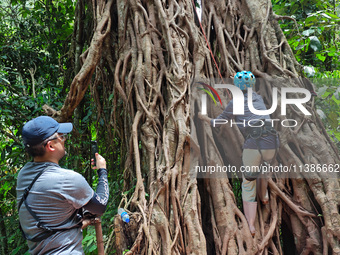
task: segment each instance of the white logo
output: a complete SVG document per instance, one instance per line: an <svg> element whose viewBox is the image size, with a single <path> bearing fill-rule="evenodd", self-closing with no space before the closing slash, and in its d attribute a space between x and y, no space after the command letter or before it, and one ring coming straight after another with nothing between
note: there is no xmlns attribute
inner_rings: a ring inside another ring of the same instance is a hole
<svg viewBox="0 0 340 255"><path fill-rule="evenodd" d="M281 115L286 115L286 109L288 104L297 106L296 107L306 115L312 115L307 110L302 104L308 102L311 97L311 93L307 89L301 88L292 88L281 88ZM229 90L233 96L233 115L244 115L244 95L242 91L237 87L233 85L221 84L216 84L214 88L225 88ZM278 101L278 88L274 87L273 89L272 102L272 106L267 110L258 110L254 108L252 101L252 88L248 88L248 105L249 109L253 114L258 115L268 115L272 113L277 109ZM202 93L202 109L201 114L206 115L207 113L207 95ZM306 96L303 98L287 98L287 93L301 93Z"/></svg>

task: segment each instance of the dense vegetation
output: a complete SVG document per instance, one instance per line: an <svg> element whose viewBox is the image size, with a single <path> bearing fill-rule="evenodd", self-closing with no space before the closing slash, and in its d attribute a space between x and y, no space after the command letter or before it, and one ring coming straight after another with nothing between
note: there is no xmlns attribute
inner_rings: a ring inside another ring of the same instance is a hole
<svg viewBox="0 0 340 255"><path fill-rule="evenodd" d="M281 23L281 26L295 55L298 62L304 66L305 75L311 79L317 87L316 91L318 98L316 105L319 114L323 120L331 137L336 144L340 147L340 135L339 131L340 117L340 89L339 85L340 75L340 18L340 6L338 1L329 1L315 0L311 1L277 0L273 1L273 9L278 15L287 16Z"/></svg>
<svg viewBox="0 0 340 255"><path fill-rule="evenodd" d="M0 232L1 254L24 254L27 250L26 243L18 228L18 214L16 208L15 188L18 171L30 159L24 152L20 137L23 124L34 117L44 114L43 106L47 104L58 110L62 106L70 84L79 67L73 55L76 40L80 40L82 44L81 52L85 51L89 45L90 35L85 35L81 38L75 38L74 25L75 8L80 8L73 0L54 1L50 0L35 1L9 0L1 2L0 9L0 165ZM280 22L282 27L299 63L304 66L305 74L315 82L318 98L316 106L332 139L340 148L340 90L338 85L340 77L340 4L336 1L315 0L311 1L273 0L274 12L287 17ZM96 108L95 100L100 100L100 95L94 95L91 88L75 113L72 120L76 128L67 143L68 155L62 163L63 167L73 169L83 174L91 185L95 186L96 176L90 167L90 140L98 140L100 152L108 160L111 197L108 209L103 218L104 222L112 223L120 200L133 190L133 183L124 183L123 163L120 159L120 136L113 130L104 129L105 123L111 120L109 102L104 102L101 109ZM88 255L96 251L94 228L89 228L84 234L84 249ZM89 34L92 30L91 20L85 12L82 18ZM109 224L104 224L104 234L108 241L112 231ZM85 11L92 6L85 6ZM111 93L106 90L101 93ZM113 100L113 94L108 99Z"/></svg>

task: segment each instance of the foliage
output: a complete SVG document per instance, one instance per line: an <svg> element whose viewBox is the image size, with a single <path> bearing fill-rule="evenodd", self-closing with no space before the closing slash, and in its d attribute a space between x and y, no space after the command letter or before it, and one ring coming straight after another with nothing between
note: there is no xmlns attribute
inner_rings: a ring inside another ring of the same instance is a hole
<svg viewBox="0 0 340 255"><path fill-rule="evenodd" d="M317 87L317 92L316 105L317 111L323 122L325 126L327 131L331 138L337 145L340 149L340 89L339 85L340 77L340 71L334 71L332 72L317 73L313 80Z"/></svg>
<svg viewBox="0 0 340 255"><path fill-rule="evenodd" d="M97 254L96 235L95 231L93 227L87 227L83 232L83 238L84 236L82 243L83 243L83 247L85 254L92 255Z"/></svg>
<svg viewBox="0 0 340 255"><path fill-rule="evenodd" d="M15 190L18 171L29 158L23 153L24 149L19 138L21 134L21 126L28 120L41 114L43 105L48 104L58 108L62 105L62 96L61 92L63 88L62 79L63 74L61 70L65 68L65 62L61 56L69 46L72 29L72 21L74 14L74 4L52 6L50 1L11 1L2 1L0 5L0 102L0 136L1 140L0 147L0 173L1 221L2 239L2 252L8 252L8 254L24 254L27 249L26 242L22 237L18 227L18 214L16 208L16 197ZM11 232L14 225L16 230Z"/></svg>
<svg viewBox="0 0 340 255"><path fill-rule="evenodd" d="M290 45L294 52L298 62L306 66L313 66L321 72L327 71L338 70L340 69L340 56L339 49L340 45L339 28L340 14L339 1L314 0L310 1L305 0L301 1L291 0L273 0L273 9L277 15L290 16L296 20L296 25L293 21L285 19L281 22L281 27L285 34Z"/></svg>
<svg viewBox="0 0 340 255"><path fill-rule="evenodd" d="M273 0L273 10L279 15L285 16L289 15L295 19L296 23L286 19L280 24L294 53L298 62L304 65L304 75L310 78L317 87L317 94L316 103L317 111L322 119L327 131L334 142L340 147L340 111L339 99L340 61L340 6L339 1L314 0L310 1L305 0L301 1L289 0Z"/></svg>
<svg viewBox="0 0 340 255"><path fill-rule="evenodd" d="M0 254L24 254L27 250L27 245L18 228L18 213L16 209L16 181L18 172L30 158L23 152L24 148L21 142L21 129L24 123L33 118L44 114L42 107L46 104L56 109L60 109L63 104L69 85L66 80L67 72L73 72L71 47L75 13L75 1L70 0L54 1L45 0L41 1L12 0L0 2L0 142L0 196L1 200L0 209ZM92 96L89 91L83 102L78 108L73 121L75 127L74 131L66 143L68 156L59 163L62 167L73 169L83 174L89 183L96 187L97 176L90 166L90 140L98 139L99 151L107 160L109 170L110 199L106 213L102 217L103 222L112 222L117 209L123 186L122 173L116 170L120 169L120 152L116 150L119 139L108 140L107 130L103 117L97 118L98 112ZM83 245L86 254L96 254L94 227L89 227L84 233ZM109 231L109 224L103 225L103 232L105 236ZM103 116L110 114L107 106L102 112Z"/></svg>

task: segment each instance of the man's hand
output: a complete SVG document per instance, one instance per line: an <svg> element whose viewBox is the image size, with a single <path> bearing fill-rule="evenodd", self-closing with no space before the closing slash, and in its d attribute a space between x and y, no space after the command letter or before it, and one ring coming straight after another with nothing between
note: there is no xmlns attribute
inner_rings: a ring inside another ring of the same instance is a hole
<svg viewBox="0 0 340 255"><path fill-rule="evenodd" d="M96 166L94 166L94 159L91 159L91 164L93 165L93 169L98 169L102 168L106 169L106 162L105 158L103 158L100 154L96 153L95 155L96 159Z"/></svg>
<svg viewBox="0 0 340 255"><path fill-rule="evenodd" d="M95 225L93 224L100 223L101 221L101 219L100 218L95 216L94 214L92 218L86 218L83 220L82 221L82 225L81 229L83 230L84 229L90 225Z"/></svg>
<svg viewBox="0 0 340 255"><path fill-rule="evenodd" d="M199 111L198 115L199 119L202 119L200 120L206 121L210 123L210 119L211 120L208 116L204 115L202 115Z"/></svg>

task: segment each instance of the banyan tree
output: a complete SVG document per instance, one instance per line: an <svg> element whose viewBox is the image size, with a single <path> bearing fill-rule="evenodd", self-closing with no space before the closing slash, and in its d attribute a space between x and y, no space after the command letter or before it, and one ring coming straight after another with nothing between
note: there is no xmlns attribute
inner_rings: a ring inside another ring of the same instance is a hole
<svg viewBox="0 0 340 255"><path fill-rule="evenodd" d="M263 98L269 109L272 104L273 88L291 87L313 90L313 84L303 77L302 67L297 61L277 21L287 18L274 14L270 0L218 0L203 1L198 8L202 13L197 15L194 2L190 0L97 0L87 1L79 0L77 4L72 49L75 75L62 108L57 111L46 107L46 111L58 119L64 121L70 119L89 88L99 113L104 107L110 109L110 114L105 117L105 127L111 131L112 137L108 137L107 144L115 136L119 137L126 190L135 185L134 194L121 202L131 214L131 224L123 224L119 217L115 218L111 236L107 244L107 253L112 255L114 248L119 255L128 250L127 254L340 254L339 179L317 171L307 173L303 171L293 177L282 178L268 177L269 203L266 207L258 203L255 238L251 236L242 208L239 197L240 176L226 176L222 178L208 178L196 175L192 170L192 165L230 164L240 168L243 138L237 127L221 127L216 130L196 117L201 110L201 90L197 89L194 81L203 80L214 86L220 76L226 81L235 73L242 70L251 70L259 81L255 89ZM315 96L303 105L312 115L306 115L292 105L287 106L287 114L282 116L280 103L271 117L279 120L274 124L280 135L280 148L276 156L276 164L284 166L293 165L335 165L340 163L339 152L329 137L314 107ZM227 90L220 90L223 106L216 106L209 101L207 115L213 118L220 114L230 99ZM284 119L294 119L298 125L290 127L279 125ZM84 40L90 41L89 47L84 50ZM84 14L91 18L91 23L84 20Z"/></svg>

